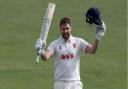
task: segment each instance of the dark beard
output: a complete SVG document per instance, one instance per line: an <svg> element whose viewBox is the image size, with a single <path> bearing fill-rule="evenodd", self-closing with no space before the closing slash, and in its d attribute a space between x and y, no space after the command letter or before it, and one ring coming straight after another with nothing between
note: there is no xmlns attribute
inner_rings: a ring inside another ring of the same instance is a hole
<svg viewBox="0 0 128 89"><path fill-rule="evenodd" d="M70 35L69 33L63 33L62 36L66 41L69 39Z"/></svg>

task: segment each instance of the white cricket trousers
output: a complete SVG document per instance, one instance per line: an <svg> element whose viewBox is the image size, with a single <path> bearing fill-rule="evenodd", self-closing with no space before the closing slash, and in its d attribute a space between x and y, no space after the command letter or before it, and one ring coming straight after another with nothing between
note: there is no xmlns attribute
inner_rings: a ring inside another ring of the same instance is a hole
<svg viewBox="0 0 128 89"><path fill-rule="evenodd" d="M82 89L83 87L83 85L81 81L55 81L54 85L54 89Z"/></svg>

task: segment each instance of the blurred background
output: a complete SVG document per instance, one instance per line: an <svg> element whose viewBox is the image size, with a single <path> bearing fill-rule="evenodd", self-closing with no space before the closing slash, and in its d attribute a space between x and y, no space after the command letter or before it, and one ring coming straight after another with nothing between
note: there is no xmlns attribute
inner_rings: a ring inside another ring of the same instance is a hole
<svg viewBox="0 0 128 89"><path fill-rule="evenodd" d="M103 18L106 24L107 28L107 32L103 38L100 42L99 48L95 55L81 54L81 78L84 85L84 89L126 89L127 81L127 23L127 1L125 0L85 0L28 0L0 0L0 89L53 89L54 75L54 59L52 58L45 62L41 61L39 64L35 64L36 55L35 54L35 43L39 36L40 35L41 27L47 6L50 1L56 4L56 7L50 30L47 41L47 45L52 41L56 39L60 36L59 31L59 22L61 18L66 16L71 18L73 30L72 33L75 36L80 37L86 40L90 43L94 41L95 35L95 31L91 26L86 23L85 18L85 14L88 8L92 6L97 6L101 10Z"/></svg>

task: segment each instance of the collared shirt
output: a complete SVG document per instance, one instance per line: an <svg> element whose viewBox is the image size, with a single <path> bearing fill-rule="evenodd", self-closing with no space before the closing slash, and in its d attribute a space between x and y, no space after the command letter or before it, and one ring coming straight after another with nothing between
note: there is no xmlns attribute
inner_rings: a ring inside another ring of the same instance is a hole
<svg viewBox="0 0 128 89"><path fill-rule="evenodd" d="M81 52L85 52L85 50L88 44L89 43L84 40L85 39L74 37L71 35L69 39L66 41L64 40L62 36L58 39L52 42L51 43L48 47L47 50L50 50L55 58L55 80L64 80L68 81L72 80L70 81L75 80L80 80L80 54Z"/></svg>

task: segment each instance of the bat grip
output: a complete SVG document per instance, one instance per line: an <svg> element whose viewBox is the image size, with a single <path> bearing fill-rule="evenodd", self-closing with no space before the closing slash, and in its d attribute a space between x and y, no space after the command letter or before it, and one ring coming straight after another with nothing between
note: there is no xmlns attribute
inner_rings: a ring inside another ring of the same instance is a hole
<svg viewBox="0 0 128 89"><path fill-rule="evenodd" d="M40 55L43 54L44 54L45 50L43 49L44 50L40 49L39 48L38 54L36 60L36 64L39 64L40 59Z"/></svg>

